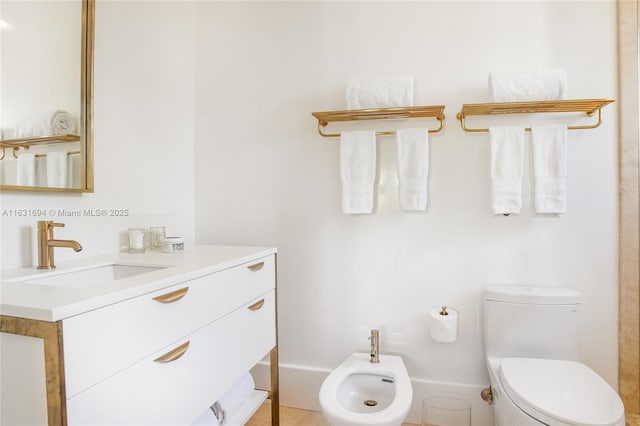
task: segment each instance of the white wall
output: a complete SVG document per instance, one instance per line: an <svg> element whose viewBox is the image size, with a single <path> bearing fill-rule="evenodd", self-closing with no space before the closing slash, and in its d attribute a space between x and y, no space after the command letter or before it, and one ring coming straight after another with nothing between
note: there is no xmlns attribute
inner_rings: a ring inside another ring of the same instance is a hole
<svg viewBox="0 0 640 426"><path fill-rule="evenodd" d="M79 254L67 249L56 249L56 261L117 251L121 248L121 235L128 227L166 225L168 233L184 236L188 245L194 242L194 198L193 153L195 66L195 4L172 2L121 2L97 1L96 8L94 120L95 152L95 192L91 194L52 194L3 191L0 199L2 212L0 232L2 268L14 268L37 263L34 228L37 220L57 220L65 223L67 227L55 229L57 238L77 239L85 248ZM58 209L73 212L88 209L127 209L130 215L122 217L60 216ZM43 217L26 216L16 217L22 209L56 210L56 214Z"/></svg>
<svg viewBox="0 0 640 426"><path fill-rule="evenodd" d="M595 130L569 132L568 212L558 219L533 214L529 173L524 180L524 210L519 216L495 217L489 213L488 135L463 133L454 115L463 103L486 102L487 76L493 70L564 67L568 74L570 98L614 97L616 92L615 2L203 2L198 5L195 171L197 241L201 243L273 245L279 247L279 321L281 362L300 372L298 386L302 386L305 369L332 369L354 351L368 349L368 329L381 326L381 352L401 354L413 379L487 385L481 337L481 293L487 283L526 283L573 286L582 292L584 308L583 352L585 361L613 385L617 386L617 301L616 106L605 108L603 125ZM348 76L414 74L418 104L446 104L446 131L432 136L428 212L404 213L398 209L394 139L378 138L377 208L374 215L350 216L340 213L339 140L319 137L311 112L344 109L343 88ZM437 344L428 337L427 310L444 303L460 310L460 338L453 344ZM526 126L538 118L524 117ZM584 122L583 117L564 117Z"/></svg>

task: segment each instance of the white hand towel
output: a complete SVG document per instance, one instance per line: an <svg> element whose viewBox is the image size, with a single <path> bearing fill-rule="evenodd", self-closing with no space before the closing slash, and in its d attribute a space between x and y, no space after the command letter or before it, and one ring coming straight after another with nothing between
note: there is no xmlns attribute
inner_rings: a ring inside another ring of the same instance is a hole
<svg viewBox="0 0 640 426"><path fill-rule="evenodd" d="M9 159L5 158L6 159L0 161L3 165L3 169L2 184L5 185L17 185L17 162L14 158Z"/></svg>
<svg viewBox="0 0 640 426"><path fill-rule="evenodd" d="M40 187L47 187L47 160L46 156L36 155L35 158L35 186Z"/></svg>
<svg viewBox="0 0 640 426"><path fill-rule="evenodd" d="M428 193L427 188L429 157L428 129L424 128L417 128L413 129L400 129L396 131L397 147L397 162L399 185L399 202L402 209L408 211L422 211L426 210Z"/></svg>
<svg viewBox="0 0 640 426"><path fill-rule="evenodd" d="M67 162L67 188L80 188L81 179L82 163L82 159L81 154L72 154L68 155Z"/></svg>
<svg viewBox="0 0 640 426"><path fill-rule="evenodd" d="M56 151L47 153L46 158L47 186L50 187L63 188L67 186L68 153L67 151Z"/></svg>
<svg viewBox="0 0 640 426"><path fill-rule="evenodd" d="M35 155L30 153L20 153L16 161L16 184L20 186L35 186L36 179L35 160Z"/></svg>
<svg viewBox="0 0 640 426"><path fill-rule="evenodd" d="M374 185L376 170L376 140L375 131L350 131L341 133L340 144L340 159L342 190L342 204L343 212L349 214L368 214L373 212L373 205Z"/></svg>
<svg viewBox="0 0 640 426"><path fill-rule="evenodd" d="M565 125L558 125L554 126L539 126L531 128L533 158L534 180L534 197L535 209L536 213L563 214L566 210L566 187L567 165L567 129Z"/></svg>
<svg viewBox="0 0 640 426"><path fill-rule="evenodd" d="M346 87L346 99L347 109L362 109L392 107L413 106L414 86L414 78L411 76L400 76L396 77L362 78L348 80Z"/></svg>
<svg viewBox="0 0 640 426"><path fill-rule="evenodd" d="M490 169L492 185L492 210L494 214L505 214L520 213L522 204L522 181L524 165L524 128L494 126L489 128L491 157Z"/></svg>
<svg viewBox="0 0 640 426"><path fill-rule="evenodd" d="M564 99L567 85L567 77L564 69L547 69L549 70L531 71L521 71L491 72L489 75L489 102L495 102L539 101L546 100L555 100Z"/></svg>

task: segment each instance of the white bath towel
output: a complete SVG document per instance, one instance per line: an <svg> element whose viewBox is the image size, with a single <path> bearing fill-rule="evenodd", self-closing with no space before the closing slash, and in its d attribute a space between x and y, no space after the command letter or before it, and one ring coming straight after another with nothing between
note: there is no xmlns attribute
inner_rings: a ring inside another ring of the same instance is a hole
<svg viewBox="0 0 640 426"><path fill-rule="evenodd" d="M399 185L399 204L402 209L408 211L425 211L427 206L428 192L429 153L428 134L428 129L424 128L415 128L413 129L400 129L396 131L397 147L397 162Z"/></svg>
<svg viewBox="0 0 640 426"><path fill-rule="evenodd" d="M404 75L396 77L360 78L349 80L346 85L346 99L347 109L363 109L392 107L413 106L414 88L414 80L413 76Z"/></svg>
<svg viewBox="0 0 640 426"><path fill-rule="evenodd" d="M491 157L490 158L490 170L492 186L492 210L494 214L515 214L520 213L522 205L522 182L524 163L524 128L503 126L494 126L489 128Z"/></svg>
<svg viewBox="0 0 640 426"><path fill-rule="evenodd" d="M63 188L67 186L68 153L68 151L60 151L50 152L46 154L47 186L50 187Z"/></svg>
<svg viewBox="0 0 640 426"><path fill-rule="evenodd" d="M373 212L374 183L376 172L376 138L375 131L349 131L341 133L340 144L340 161L342 188L342 208L344 213L351 214L368 214Z"/></svg>
<svg viewBox="0 0 640 426"><path fill-rule="evenodd" d="M563 124L553 126L535 126L531 128L534 178L534 200L536 213L557 214L564 214L566 210L566 187L567 165L567 127Z"/></svg>
<svg viewBox="0 0 640 426"><path fill-rule="evenodd" d="M77 154L72 154L68 155L67 159L68 163L67 168L67 188L80 188L81 183L82 161L82 157L79 153Z"/></svg>
<svg viewBox="0 0 640 426"><path fill-rule="evenodd" d="M547 69L549 70L531 71L519 71L491 72L489 75L489 102L508 102L553 100L564 99L567 85L567 77L564 69Z"/></svg>
<svg viewBox="0 0 640 426"><path fill-rule="evenodd" d="M35 186L40 187L47 187L47 160L46 156L40 155L35 155Z"/></svg>
<svg viewBox="0 0 640 426"><path fill-rule="evenodd" d="M10 158L6 158L0 161L2 164L2 185L17 185L17 163L16 159Z"/></svg>
<svg viewBox="0 0 640 426"><path fill-rule="evenodd" d="M16 129L16 137L20 138L27 137L31 137L66 134L74 134L77 130L77 126L75 118L69 112L62 110L56 110L39 114L24 119L17 124Z"/></svg>
<svg viewBox="0 0 640 426"><path fill-rule="evenodd" d="M236 412L245 402L251 395L255 388L255 384L252 376L248 371L227 391L225 393L211 408L221 425Z"/></svg>
<svg viewBox="0 0 640 426"><path fill-rule="evenodd" d="M19 154L16 163L16 184L20 186L35 186L36 182L36 178L35 155L30 153L23 153L25 152Z"/></svg>

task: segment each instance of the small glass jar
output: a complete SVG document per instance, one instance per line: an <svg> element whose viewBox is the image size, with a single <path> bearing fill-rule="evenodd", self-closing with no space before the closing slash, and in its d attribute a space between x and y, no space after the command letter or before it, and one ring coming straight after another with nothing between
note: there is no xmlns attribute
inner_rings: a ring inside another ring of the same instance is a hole
<svg viewBox="0 0 640 426"><path fill-rule="evenodd" d="M163 242L166 234L165 226L160 226L158 227L153 227L149 228L150 249L155 250L162 250L163 246Z"/></svg>
<svg viewBox="0 0 640 426"><path fill-rule="evenodd" d="M129 253L141 253L145 252L146 244L146 230L142 228L128 228L129 246Z"/></svg>
<svg viewBox="0 0 640 426"><path fill-rule="evenodd" d="M180 252L184 251L184 241L182 237L165 237L163 241L163 252L169 253Z"/></svg>

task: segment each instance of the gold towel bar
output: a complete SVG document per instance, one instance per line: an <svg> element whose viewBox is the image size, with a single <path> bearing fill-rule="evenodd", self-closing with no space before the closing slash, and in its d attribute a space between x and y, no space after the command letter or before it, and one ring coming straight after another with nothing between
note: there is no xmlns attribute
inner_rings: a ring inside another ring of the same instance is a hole
<svg viewBox="0 0 640 426"><path fill-rule="evenodd" d="M598 127L602 122L602 116L601 111L603 107L615 101L608 98L598 99L562 100L542 101L516 102L492 103L464 104L461 110L456 116L460 122L463 129L468 132L488 132L489 128L471 128L466 126L465 119L468 116L499 114L522 114L526 113L561 112L582 112L590 116L598 112L598 119L594 124L588 125L567 126L568 130L585 129L590 129ZM530 128L525 128L526 131L530 131Z"/></svg>
<svg viewBox="0 0 640 426"><path fill-rule="evenodd" d="M439 127L434 129L429 129L428 133L436 133L441 131L444 126L444 105L437 105L433 106L418 106L368 109L346 110L319 112L313 112L312 114L318 121L318 133L324 137L339 137L341 133L324 133L322 129L332 122L367 120L372 120L410 118L436 118L439 122ZM396 131L377 131L375 135L394 135Z"/></svg>

